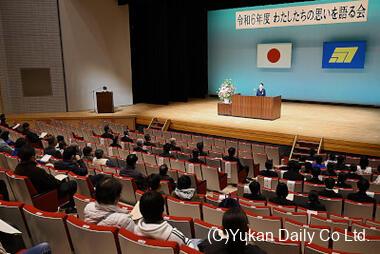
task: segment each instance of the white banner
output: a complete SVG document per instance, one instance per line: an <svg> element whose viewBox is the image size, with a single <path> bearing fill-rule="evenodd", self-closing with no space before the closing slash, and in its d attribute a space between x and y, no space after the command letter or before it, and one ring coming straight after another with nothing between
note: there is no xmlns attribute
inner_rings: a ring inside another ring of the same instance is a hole
<svg viewBox="0 0 380 254"><path fill-rule="evenodd" d="M368 0L359 0L357 1L343 2L323 4L308 5L274 9L256 10L236 12L236 29L245 29L268 28L272 27L295 26L311 25L330 24L342 23L365 22L367 21L368 13Z"/></svg>

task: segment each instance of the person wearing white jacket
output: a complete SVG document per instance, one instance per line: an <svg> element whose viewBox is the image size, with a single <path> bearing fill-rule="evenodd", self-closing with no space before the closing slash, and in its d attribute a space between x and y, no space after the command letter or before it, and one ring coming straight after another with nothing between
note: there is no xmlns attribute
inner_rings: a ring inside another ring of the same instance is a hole
<svg viewBox="0 0 380 254"><path fill-rule="evenodd" d="M104 177L97 183L95 197L96 195L96 202L92 202L87 205L84 210L84 218L85 222L98 225L105 226L113 226L126 229L133 232L134 230L135 224L131 217L128 210L120 208L117 206L120 196L122 190L122 186L120 182L113 178L109 177Z"/></svg>
<svg viewBox="0 0 380 254"><path fill-rule="evenodd" d="M134 233L140 236L161 240L172 241L176 242L180 245L186 245L195 249L197 249L196 240L192 240L184 236L182 232L172 226L166 221L163 218L164 205L165 203L164 199L160 193L153 191L149 191L144 193L140 200L139 208L143 218L139 220L134 229Z"/></svg>

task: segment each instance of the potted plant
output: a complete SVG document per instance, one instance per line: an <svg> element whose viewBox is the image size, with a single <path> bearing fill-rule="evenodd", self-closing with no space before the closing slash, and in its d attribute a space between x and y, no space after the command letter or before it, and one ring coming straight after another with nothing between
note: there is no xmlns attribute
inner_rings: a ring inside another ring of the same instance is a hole
<svg viewBox="0 0 380 254"><path fill-rule="evenodd" d="M225 79L221 85L217 92L218 94L219 99L226 103L226 104L231 103L232 96L233 96L235 91L235 87L231 79Z"/></svg>

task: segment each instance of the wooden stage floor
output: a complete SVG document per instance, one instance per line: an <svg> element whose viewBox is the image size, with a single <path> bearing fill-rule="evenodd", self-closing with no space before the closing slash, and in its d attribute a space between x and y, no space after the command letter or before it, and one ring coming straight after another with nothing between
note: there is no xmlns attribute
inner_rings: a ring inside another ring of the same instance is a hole
<svg viewBox="0 0 380 254"><path fill-rule="evenodd" d="M9 115L9 119L16 118L35 119L58 118L65 119L76 118L120 118L135 115L137 124L148 124L152 117L157 117L161 119L171 119L172 123L171 128L177 130L202 133L212 135L223 136L279 144L292 145L295 134L314 141L324 137L324 149L352 153L361 153L380 157L380 109L374 108L317 104L282 102L282 115L280 119L271 121L217 115L217 99L206 99L192 100L186 103L173 103L165 105L137 104L118 108L114 114L96 114L92 112L43 113L14 115Z"/></svg>

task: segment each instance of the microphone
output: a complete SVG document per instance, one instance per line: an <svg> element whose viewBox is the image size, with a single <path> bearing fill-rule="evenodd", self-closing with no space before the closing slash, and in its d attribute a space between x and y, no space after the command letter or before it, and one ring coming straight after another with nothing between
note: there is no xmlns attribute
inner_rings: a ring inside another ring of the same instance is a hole
<svg viewBox="0 0 380 254"><path fill-rule="evenodd" d="M104 92L105 91L107 90L107 86L103 86L102 88Z"/></svg>

